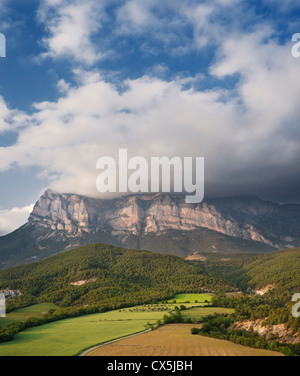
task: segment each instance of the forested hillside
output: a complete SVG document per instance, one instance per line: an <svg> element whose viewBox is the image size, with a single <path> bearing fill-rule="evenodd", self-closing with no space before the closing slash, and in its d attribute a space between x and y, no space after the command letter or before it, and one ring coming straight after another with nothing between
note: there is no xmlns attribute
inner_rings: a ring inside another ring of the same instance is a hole
<svg viewBox="0 0 300 376"><path fill-rule="evenodd" d="M263 289L267 287L266 293L281 296L285 295L289 299L293 293L300 293L300 248L295 248L278 251L267 255L219 255L201 254L201 261L194 261L200 268L214 275L222 278L245 291Z"/></svg>
<svg viewBox="0 0 300 376"><path fill-rule="evenodd" d="M290 293L300 293L300 248L296 248L294 249L290 249L278 251L268 255L264 255L255 260L244 267L249 278L248 284L251 286L255 286L256 289L260 289L270 285L277 293L281 292L290 295Z"/></svg>
<svg viewBox="0 0 300 376"><path fill-rule="evenodd" d="M20 290L21 294L18 298L8 302L8 309L40 302L48 302L55 303L62 307L72 306L76 307L89 305L117 307L121 305L132 305L171 298L177 293L209 291L220 292L230 290L231 286L218 278L210 275L189 262L175 256L155 254L147 251L122 249L111 245L97 244L83 247L56 255L42 261L15 267L0 271L0 289Z"/></svg>

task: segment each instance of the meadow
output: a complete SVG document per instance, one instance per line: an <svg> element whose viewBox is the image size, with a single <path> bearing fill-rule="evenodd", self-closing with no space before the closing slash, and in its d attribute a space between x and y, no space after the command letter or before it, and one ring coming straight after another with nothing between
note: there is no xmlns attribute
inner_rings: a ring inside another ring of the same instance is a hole
<svg viewBox="0 0 300 376"><path fill-rule="evenodd" d="M52 309L56 309L59 307L54 304L50 303L40 303L42 304L37 304L32 306L16 310L12 312L7 314L5 318L0 318L0 328L4 328L5 327L9 324L16 321L25 321L30 318L37 317L43 317L44 314L49 312Z"/></svg>
<svg viewBox="0 0 300 376"><path fill-rule="evenodd" d="M177 294L179 295L175 295L175 297L169 300L168 303L173 303L175 300L175 302L180 304L189 302L190 303L202 303L211 302L212 299L212 295L206 294Z"/></svg>
<svg viewBox="0 0 300 376"><path fill-rule="evenodd" d="M228 314L234 313L234 309L227 308L225 311L224 308L218 307L195 307L181 312L184 319L188 319L189 317L192 321L196 321L203 316L212 315L216 313L219 314L227 313Z"/></svg>
<svg viewBox="0 0 300 376"><path fill-rule="evenodd" d="M112 311L104 313L93 314L59 321L28 329L16 335L13 341L0 344L0 356L12 356L16 355L21 356L66 356L77 355L84 350L92 347L96 345L144 331L149 323L154 325L157 320L162 320L164 315L174 308L175 304L153 304ZM204 307L202 303L190 303L184 304L188 307L195 307L182 312L185 318L192 314L194 320L211 313L218 312L231 313L232 310L222 308ZM26 315L30 310L35 314L38 308L34 306L25 310Z"/></svg>

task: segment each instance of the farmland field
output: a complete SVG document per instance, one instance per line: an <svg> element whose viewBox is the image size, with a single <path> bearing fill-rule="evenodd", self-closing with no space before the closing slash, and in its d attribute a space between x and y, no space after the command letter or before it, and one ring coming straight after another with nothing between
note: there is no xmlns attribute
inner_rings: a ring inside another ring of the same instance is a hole
<svg viewBox="0 0 300 376"><path fill-rule="evenodd" d="M281 356L282 354L264 350L259 350L246 347L229 342L207 337L202 337L198 335L191 335L191 328L200 326L199 325L187 324L170 324L161 327L157 330L122 340L102 346L88 353L87 356Z"/></svg>
<svg viewBox="0 0 300 376"><path fill-rule="evenodd" d="M211 302L212 298L212 296L207 294L178 294L173 298L168 301L169 303L173 303L173 301L176 301L176 303L184 303L188 302L192 303L199 302L197 303Z"/></svg>
<svg viewBox="0 0 300 376"><path fill-rule="evenodd" d="M59 321L28 329L16 335L13 341L0 344L0 356L24 355L25 356L35 355L39 356L44 355L77 355L80 351L98 344L129 335L145 330L146 323L155 323L157 319L162 319L167 312L175 306L168 305L165 311L161 311L163 305L153 305L151 306L143 306L127 309L83 316ZM187 317L189 312L195 316L207 315L212 311L230 312L229 310L220 308L204 307L200 306L183 312ZM196 309L200 310L196 313L193 311ZM192 304L187 304L187 306L192 306Z"/></svg>
<svg viewBox="0 0 300 376"><path fill-rule="evenodd" d="M0 329L2 326L2 328L6 326L10 323L17 321L24 321L30 318L35 317L41 317L46 313L48 313L50 309L55 309L59 308L54 304L50 303L41 303L43 304L38 304L28 307L20 309L17 310L11 313L8 313L5 318L0 318Z"/></svg>
<svg viewBox="0 0 300 376"><path fill-rule="evenodd" d="M189 318L195 321L199 320L202 316L212 315L216 313L218 314L227 313L229 314L234 313L234 309L226 309L219 307L195 307L182 312L182 315L185 319Z"/></svg>

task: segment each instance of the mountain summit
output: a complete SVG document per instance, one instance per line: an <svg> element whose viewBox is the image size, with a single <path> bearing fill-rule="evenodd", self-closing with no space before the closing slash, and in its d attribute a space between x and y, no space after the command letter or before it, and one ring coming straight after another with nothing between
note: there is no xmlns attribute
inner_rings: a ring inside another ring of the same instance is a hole
<svg viewBox="0 0 300 376"><path fill-rule="evenodd" d="M208 200L199 204L187 204L182 196L162 194L125 196L117 199L105 200L70 194L61 194L48 189L37 202L26 224L13 233L0 238L0 264L2 268L42 259L56 253L82 245L100 242L131 248L142 249L178 255L184 257L194 252L216 252L229 253L242 252L265 253L276 249L300 246L300 205L281 205L271 202L262 201L257 198L232 198Z"/></svg>

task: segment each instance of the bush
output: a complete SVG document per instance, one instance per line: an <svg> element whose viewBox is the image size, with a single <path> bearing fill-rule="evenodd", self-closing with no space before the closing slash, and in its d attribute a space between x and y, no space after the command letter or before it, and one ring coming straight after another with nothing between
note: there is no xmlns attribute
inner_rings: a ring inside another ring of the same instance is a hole
<svg viewBox="0 0 300 376"><path fill-rule="evenodd" d="M200 334L199 333L200 329L196 328L192 328L191 330L191 334L194 335Z"/></svg>

